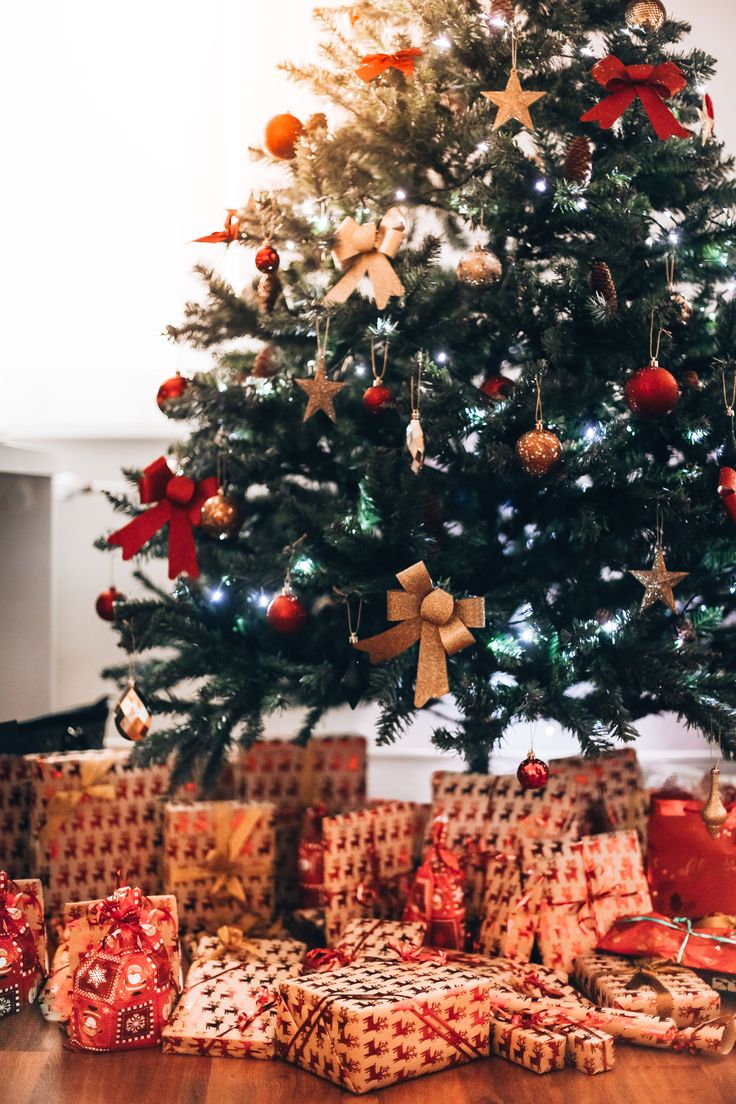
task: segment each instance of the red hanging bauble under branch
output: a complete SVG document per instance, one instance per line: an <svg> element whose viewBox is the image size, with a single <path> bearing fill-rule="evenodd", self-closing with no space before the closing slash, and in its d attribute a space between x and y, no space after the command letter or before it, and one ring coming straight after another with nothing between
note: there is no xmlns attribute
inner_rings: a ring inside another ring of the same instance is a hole
<svg viewBox="0 0 736 1104"><path fill-rule="evenodd" d="M95 609L98 616L102 619L109 622L114 622L116 618L116 604L125 601L125 596L118 591L112 584L108 589L101 592L96 600Z"/></svg>
<svg viewBox="0 0 736 1104"><path fill-rule="evenodd" d="M387 369L389 350L389 345L386 341L384 348L383 364L380 372L376 369L375 342L371 340L371 363L373 378L373 384L365 392L363 396L363 403L366 410L372 414L382 413L394 406L394 396L389 387L383 382Z"/></svg>
<svg viewBox="0 0 736 1104"><path fill-rule="evenodd" d="M526 758L519 766L517 770L517 778L522 788L526 790L534 790L543 788L547 783L549 776L549 767L545 762L535 756L534 751L530 750Z"/></svg>
<svg viewBox="0 0 736 1104"><path fill-rule="evenodd" d="M284 635L291 635L300 631L304 626L308 618L308 611L299 597L294 594L288 581L284 586L281 594L276 596L270 603L267 609L266 618L270 626L277 632Z"/></svg>
<svg viewBox="0 0 736 1104"><path fill-rule="evenodd" d="M666 369L659 365L658 360L663 334L668 332L660 327L655 344L654 332L655 326L655 312L652 310L650 333L650 363L637 371L629 379L624 388L625 401L634 414L652 418L664 416L672 412L679 399L679 386L674 376Z"/></svg>

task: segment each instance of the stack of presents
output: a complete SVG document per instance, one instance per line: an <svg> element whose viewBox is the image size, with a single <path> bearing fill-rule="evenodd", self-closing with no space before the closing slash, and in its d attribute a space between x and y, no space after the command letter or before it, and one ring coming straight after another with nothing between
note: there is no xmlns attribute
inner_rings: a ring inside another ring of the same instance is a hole
<svg viewBox="0 0 736 1104"><path fill-rule="evenodd" d="M617 1044L725 1054L736 1042L735 1019L721 1008L722 993L736 989L736 890L730 871L735 852L736 804L719 837L711 838L700 818L701 804L687 794L645 794L635 753L628 749L594 761L554 760L545 789L524 791L513 777L438 772L430 804L365 799L366 745L359 736L316 739L305 748L280 740L257 743L229 764L216 798L202 801L189 789L172 794L167 766L133 767L125 752L98 748L0 758L0 1015L16 1013L38 999L45 1018L60 1022L70 1050L107 1051L159 1046L165 1054L284 1059L357 1094L490 1055L541 1074L570 1066L587 1075L613 1070ZM55 949L49 964L47 933Z"/></svg>

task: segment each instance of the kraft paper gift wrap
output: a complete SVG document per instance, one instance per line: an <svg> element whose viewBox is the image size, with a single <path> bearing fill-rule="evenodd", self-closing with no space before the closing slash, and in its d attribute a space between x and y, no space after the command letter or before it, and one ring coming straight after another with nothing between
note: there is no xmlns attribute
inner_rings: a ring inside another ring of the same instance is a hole
<svg viewBox="0 0 736 1104"><path fill-rule="evenodd" d="M69 1019L71 1012L71 997L73 978L73 974L70 967L69 948L67 939L64 935L56 948L50 967L49 975L39 998L39 1004L42 1014L47 1021L65 1023Z"/></svg>
<svg viewBox="0 0 736 1104"><path fill-rule="evenodd" d="M527 963L532 955L541 909L544 880L542 873L538 870L524 878L520 853L513 851L488 854L485 869L485 888L478 941L480 951L487 955L500 955Z"/></svg>
<svg viewBox="0 0 736 1104"><path fill-rule="evenodd" d="M496 1019L491 1021L491 1029L490 1036L492 1053L539 1074L561 1069L565 1066L566 1042L565 1037L544 1028L531 1025L517 1024Z"/></svg>
<svg viewBox="0 0 736 1104"><path fill-rule="evenodd" d="M659 1016L663 1019L673 1019L678 1028L694 1026L718 1016L720 1012L720 996L696 974L687 968L651 960L642 959L638 960L605 954L590 954L579 957L575 962L574 975L575 983L595 1002L603 1006Z"/></svg>
<svg viewBox="0 0 736 1104"><path fill-rule="evenodd" d="M214 934L201 932L190 938L186 943L192 962L220 958L228 956L246 962L259 963L267 967L282 967L288 970L303 963L307 948L305 943L286 937L276 937L270 938L252 937L241 929L233 926L223 926Z"/></svg>
<svg viewBox="0 0 736 1104"><path fill-rule="evenodd" d="M36 870L44 884L47 915L59 919L66 902L95 898L116 888L119 872L146 892L158 892L161 880L162 805L169 780L169 768L164 765L135 768L128 763L128 750L105 749L27 756L31 777L31 835L36 857Z"/></svg>
<svg viewBox="0 0 736 1104"><path fill-rule="evenodd" d="M410 950L422 946L426 933L426 924L420 921L413 922L367 919L357 919L348 922L342 934L339 947L342 952L355 958L372 957L400 960L402 948Z"/></svg>
<svg viewBox="0 0 736 1104"><path fill-rule="evenodd" d="M31 858L28 845L29 837L29 823L31 799L30 782L30 766L24 756L12 754L0 754L0 870L5 870L12 878L30 870Z"/></svg>
<svg viewBox="0 0 736 1104"><path fill-rule="evenodd" d="M267 922L272 916L274 904L275 846L275 806L268 804L217 801L186 804L167 804L164 809L164 889L178 897L181 929L188 932L204 929L215 931L224 924L239 925L246 917L249 922Z"/></svg>
<svg viewBox="0 0 736 1104"><path fill-rule="evenodd" d="M488 1055L490 1011L488 981L459 966L430 963L377 963L363 961L333 973L315 973L279 985L277 1036L280 1056L359 1095L422 1074L436 1071Z"/></svg>
<svg viewBox="0 0 736 1104"><path fill-rule="evenodd" d="M560 775L574 777L580 814L580 835L603 832L630 829L636 830L643 847L646 843L646 834L649 798L644 788L643 777L635 749L626 747L595 759L576 756L550 760L550 774L553 779Z"/></svg>

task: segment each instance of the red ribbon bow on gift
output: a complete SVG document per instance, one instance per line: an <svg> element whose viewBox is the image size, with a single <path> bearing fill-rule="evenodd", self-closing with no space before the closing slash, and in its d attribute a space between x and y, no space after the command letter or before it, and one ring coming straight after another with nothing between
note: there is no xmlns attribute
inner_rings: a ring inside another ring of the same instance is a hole
<svg viewBox="0 0 736 1104"><path fill-rule="evenodd" d="M596 63L592 70L592 76L610 95L580 117L580 122L598 122L602 128L610 128L614 123L636 99L640 100L658 137L663 140L671 137L690 138L692 133L682 126L664 101L683 90L686 85L686 78L675 62L667 61L657 66L647 65L625 66L616 56L610 55Z"/></svg>
<svg viewBox="0 0 736 1104"><path fill-rule="evenodd" d="M128 560L168 522L169 528L168 550L169 578L173 579L183 572L196 579L200 574L192 528L199 525L203 503L217 492L217 480L211 476L197 483L185 476L173 475L164 457L160 457L143 470L139 484L140 504L156 503L150 509L140 514L108 538L108 544L121 546L124 560Z"/></svg>
<svg viewBox="0 0 736 1104"><path fill-rule="evenodd" d="M241 221L235 209L227 209L223 230L214 232L208 235L194 239L195 242L216 243L224 243L229 244L239 239Z"/></svg>
<svg viewBox="0 0 736 1104"><path fill-rule="evenodd" d="M408 943L402 943L397 940L389 940L388 945L399 957L402 962L433 962L443 966L447 964L448 958L447 952L439 948L429 947L420 944Z"/></svg>
<svg viewBox="0 0 736 1104"><path fill-rule="evenodd" d="M14 939L18 939L26 927L26 922L18 907L23 896L16 885L10 879L5 871L0 871L0 935L6 935ZM17 917L11 914L11 910L16 913Z"/></svg>
<svg viewBox="0 0 736 1104"><path fill-rule="evenodd" d="M342 950L339 946L335 948L315 948L309 951L305 958L305 972L324 972L339 969L354 962L354 955L347 951Z"/></svg>
<svg viewBox="0 0 736 1104"><path fill-rule="evenodd" d="M378 76L390 69L395 69L407 77L413 75L415 67L415 60L421 56L423 52L420 48L409 48L390 54L382 53L367 55L362 58L360 65L355 71L358 76L366 82L370 82Z"/></svg>

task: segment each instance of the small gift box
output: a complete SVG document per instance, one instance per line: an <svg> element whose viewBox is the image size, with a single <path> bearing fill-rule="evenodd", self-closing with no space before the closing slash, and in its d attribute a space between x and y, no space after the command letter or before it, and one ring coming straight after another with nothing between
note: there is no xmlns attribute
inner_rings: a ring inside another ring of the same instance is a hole
<svg viewBox="0 0 736 1104"><path fill-rule="evenodd" d="M580 816L579 830L581 835L629 829L636 830L642 844L646 843L648 796L644 790L643 777L634 748L623 748L591 760L578 756L550 760L550 774L553 779L560 775L574 777Z"/></svg>
<svg viewBox="0 0 736 1104"><path fill-rule="evenodd" d="M269 804L247 804L225 801L184 804L167 804L164 808L164 888L178 897L181 930L190 931L204 928L214 930L224 924L238 924L245 916L266 922L273 913L275 855L274 806Z"/></svg>
<svg viewBox="0 0 736 1104"><path fill-rule="evenodd" d="M11 881L6 872L0 870L0 1017L19 1012L25 1004L35 1001L43 977L48 971L48 960L42 889L40 883L34 879Z"/></svg>
<svg viewBox="0 0 736 1104"><path fill-rule="evenodd" d="M718 835L712 838L701 819L703 801L661 796L653 794L649 821L647 865L654 910L665 915L697 917L713 913L736 914L736 805L729 806L727 818Z"/></svg>
<svg viewBox="0 0 736 1104"><path fill-rule="evenodd" d="M718 1016L720 1011L720 996L692 971L686 968L644 960L638 961L617 956L600 954L588 954L576 959L574 976L577 984L594 1001L602 1006L639 1012L673 1020L678 1028L693 1026Z"/></svg>
<svg viewBox="0 0 736 1104"><path fill-rule="evenodd" d="M500 1019L491 1019L490 1036L492 1053L539 1074L564 1068L566 1053L566 1041L565 1037L552 1031L525 1021L521 1016L519 1021Z"/></svg>
<svg viewBox="0 0 736 1104"><path fill-rule="evenodd" d="M482 918L478 936L479 950L486 955L500 955L522 962L528 962L532 955L542 900L542 893L545 879L538 870L526 879L528 884L525 889L519 853L513 851L491 853L486 857L485 878L485 893L481 912Z"/></svg>
<svg viewBox="0 0 736 1104"><path fill-rule="evenodd" d="M613 1036L596 1028L581 1026L567 1026L555 1028L566 1038L566 1063L581 1072L592 1075L613 1070L615 1065L615 1046Z"/></svg>
<svg viewBox="0 0 736 1104"><path fill-rule="evenodd" d="M246 962L257 963L269 968L283 968L286 972L283 976L292 976L292 968L297 967L301 968L306 952L306 944L295 939L278 937L270 938L251 937L241 929L233 926L223 926L214 934L200 932L192 938L189 944L190 955L193 962L229 957Z"/></svg>
<svg viewBox="0 0 736 1104"><path fill-rule="evenodd" d="M654 914L621 918L598 943L598 950L620 954L652 957L710 973L728 973L736 975L736 917L719 914L693 921L683 918L673 920L660 914ZM736 983L736 976L732 980Z"/></svg>
<svg viewBox="0 0 736 1104"><path fill-rule="evenodd" d="M459 967L434 963L378 963L362 961L331 974L316 973L280 984L277 1027L278 1053L287 1060L358 1094L488 1055L489 1051L489 1021L488 982Z"/></svg>
<svg viewBox="0 0 736 1104"><path fill-rule="evenodd" d="M432 843L422 864L417 871L404 915L405 921L426 923L427 929L427 942L433 946L447 949L462 950L465 945L465 927L466 911L464 902L465 874L458 856L445 845L447 830L447 817L441 816L436 818L433 828Z"/></svg>
<svg viewBox="0 0 736 1104"><path fill-rule="evenodd" d="M101 886L105 889L118 884L118 871L123 869L126 878L152 893L159 888L163 796L169 781L168 766L132 767L128 762L128 751L100 750L27 756L31 777L31 835L36 849L37 869L44 884L47 913L58 918L66 901L96 897Z"/></svg>

